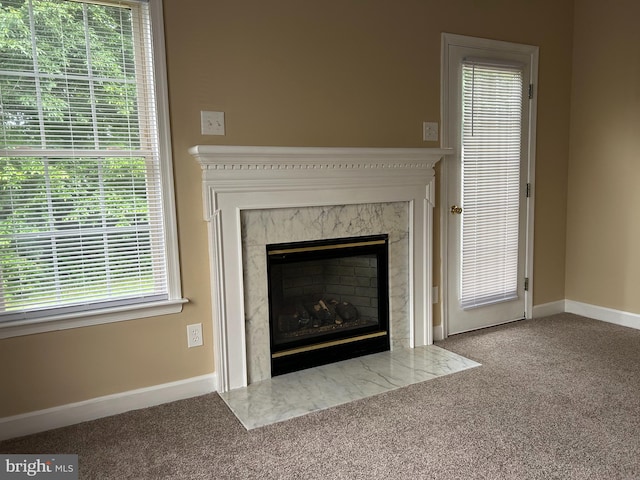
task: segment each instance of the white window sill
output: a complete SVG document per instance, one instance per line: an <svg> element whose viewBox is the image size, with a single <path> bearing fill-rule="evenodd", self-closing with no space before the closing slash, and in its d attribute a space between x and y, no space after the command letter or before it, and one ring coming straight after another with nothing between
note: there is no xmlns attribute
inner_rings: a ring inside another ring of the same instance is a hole
<svg viewBox="0 0 640 480"><path fill-rule="evenodd" d="M0 323L0 339L27 335L96 325L117 322L162 315L180 313L187 299L177 299L137 305L130 305L97 311L88 311L45 318L18 321L4 324Z"/></svg>

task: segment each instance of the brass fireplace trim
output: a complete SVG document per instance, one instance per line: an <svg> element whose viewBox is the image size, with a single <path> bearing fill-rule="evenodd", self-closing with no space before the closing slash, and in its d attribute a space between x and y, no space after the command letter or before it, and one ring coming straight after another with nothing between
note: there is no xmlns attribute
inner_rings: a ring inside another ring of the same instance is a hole
<svg viewBox="0 0 640 480"><path fill-rule="evenodd" d="M375 240L358 242L345 243L332 245L322 245L316 246L302 247L274 250L269 251L267 255L272 255L294 253L315 251L354 247L374 245L384 245L386 241L383 239L379 240Z"/></svg>
<svg viewBox="0 0 640 480"><path fill-rule="evenodd" d="M272 354L272 358L279 358L300 353L316 350L323 348L350 343L377 337L386 336L388 332L386 331L380 331L382 332L377 332L344 339L321 343L287 350L275 353Z"/></svg>

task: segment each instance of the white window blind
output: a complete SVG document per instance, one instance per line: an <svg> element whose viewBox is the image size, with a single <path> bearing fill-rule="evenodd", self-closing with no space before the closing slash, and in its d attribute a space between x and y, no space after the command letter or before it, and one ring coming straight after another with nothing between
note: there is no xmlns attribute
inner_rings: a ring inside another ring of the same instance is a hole
<svg viewBox="0 0 640 480"><path fill-rule="evenodd" d="M146 2L105 1L93 2L58 0L2 0L0 7L0 221L0 322L168 299L163 208L149 11Z"/></svg>
<svg viewBox="0 0 640 480"><path fill-rule="evenodd" d="M522 193L520 187L521 141L523 94L523 72L519 66L491 65L474 62L464 62L462 68L463 110L462 139L462 194L463 216L462 220L461 295L461 307L465 309L509 300L517 298L518 274L519 208Z"/></svg>

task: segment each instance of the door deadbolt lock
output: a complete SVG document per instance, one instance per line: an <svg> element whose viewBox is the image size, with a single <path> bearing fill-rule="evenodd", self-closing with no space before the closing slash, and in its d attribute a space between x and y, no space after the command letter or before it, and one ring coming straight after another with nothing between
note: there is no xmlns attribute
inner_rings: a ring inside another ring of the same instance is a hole
<svg viewBox="0 0 640 480"><path fill-rule="evenodd" d="M463 208L455 205L453 205L450 210L451 214L460 214L463 212Z"/></svg>

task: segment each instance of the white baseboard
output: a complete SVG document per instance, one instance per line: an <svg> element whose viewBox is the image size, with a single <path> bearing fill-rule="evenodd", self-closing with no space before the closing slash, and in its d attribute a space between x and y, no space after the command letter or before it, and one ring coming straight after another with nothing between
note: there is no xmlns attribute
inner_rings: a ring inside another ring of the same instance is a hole
<svg viewBox="0 0 640 480"><path fill-rule="evenodd" d="M200 376L168 383L95 398L88 400L59 406L9 417L0 418L0 441L75 424L117 414L210 393L216 391L217 380L216 373Z"/></svg>
<svg viewBox="0 0 640 480"><path fill-rule="evenodd" d="M216 391L217 381L216 373L214 373L177 381L129 391L27 413L8 417L0 418L0 441L75 424L117 414L210 393ZM533 306L533 318L542 317L565 312L640 330L640 314L636 314L570 300L569 299ZM443 324L433 327L433 341L443 340L444 336Z"/></svg>
<svg viewBox="0 0 640 480"><path fill-rule="evenodd" d="M545 304L537 305L533 305L533 318L537 318L544 317L556 314L563 313L566 311L565 300L558 300L560 301L550 302Z"/></svg>
<svg viewBox="0 0 640 480"><path fill-rule="evenodd" d="M584 303L570 300L565 300L565 311L571 313L606 322L636 329L640 329L640 315L632 313L613 309Z"/></svg>
<svg viewBox="0 0 640 480"><path fill-rule="evenodd" d="M441 324L433 327L433 341L439 341L444 339L445 338L444 333L444 327L442 323Z"/></svg>
<svg viewBox="0 0 640 480"><path fill-rule="evenodd" d="M637 329L640 329L640 314L632 313L570 300L566 299L533 306L532 318L540 318L565 312L579 315L597 320ZM433 337L435 341L444 339L443 325L433 326Z"/></svg>

